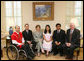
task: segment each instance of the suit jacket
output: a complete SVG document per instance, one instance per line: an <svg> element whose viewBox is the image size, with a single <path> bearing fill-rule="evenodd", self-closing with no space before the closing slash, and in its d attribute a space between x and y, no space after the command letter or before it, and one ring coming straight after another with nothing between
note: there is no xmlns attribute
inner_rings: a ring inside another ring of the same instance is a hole
<svg viewBox="0 0 84 61"><path fill-rule="evenodd" d="M79 30L75 28L72 34L71 43L70 40L70 29L67 30L66 37L66 42L69 42L74 45L80 46L80 31Z"/></svg>
<svg viewBox="0 0 84 61"><path fill-rule="evenodd" d="M40 50L39 46L40 48L42 45L42 40L40 39L43 39L43 32L41 31L39 32L35 31L34 33L33 31L33 35L36 43L36 48Z"/></svg>
<svg viewBox="0 0 84 61"><path fill-rule="evenodd" d="M34 33L33 31L33 35L36 42L40 42L41 40L42 38L43 40L43 34L40 30L40 32L35 31Z"/></svg>
<svg viewBox="0 0 84 61"><path fill-rule="evenodd" d="M29 41L33 41L33 37L31 29L30 31L29 29L27 34L26 30L25 30L22 32L25 42Z"/></svg>
<svg viewBox="0 0 84 61"><path fill-rule="evenodd" d="M57 34L57 30L54 30L53 35L53 43L55 43L55 41L61 42L63 44L65 41L65 31L61 29L59 34L58 32Z"/></svg>

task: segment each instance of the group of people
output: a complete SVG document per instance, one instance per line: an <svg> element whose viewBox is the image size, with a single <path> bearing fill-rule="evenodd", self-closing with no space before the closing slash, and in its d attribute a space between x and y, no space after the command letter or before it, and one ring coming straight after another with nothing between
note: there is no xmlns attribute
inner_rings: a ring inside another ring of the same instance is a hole
<svg viewBox="0 0 84 61"><path fill-rule="evenodd" d="M60 53L60 56L65 56L63 55L67 56L64 58L69 59L73 59L73 55L74 49L80 46L80 32L77 28L76 30L74 23L71 23L70 25L70 29L66 30L68 31L66 33L62 28L61 30L61 25L62 24L58 23L56 25L56 30L53 31L53 33L51 33L51 29L50 25L46 25L45 28L45 30L43 31L41 31L41 27L40 25L36 25L35 29L37 30L33 32L30 30L29 29L29 24L25 24L25 30L22 32L20 32L20 28L19 26L15 26L15 33L14 31L12 35L11 36L12 42L14 45L15 43L17 47L24 49L27 55L28 60L29 59L33 59L36 55L35 52L37 52L37 56L40 56L41 53L46 54L46 56L49 56L49 52L50 54L52 51L53 55L58 55L56 54Z"/></svg>

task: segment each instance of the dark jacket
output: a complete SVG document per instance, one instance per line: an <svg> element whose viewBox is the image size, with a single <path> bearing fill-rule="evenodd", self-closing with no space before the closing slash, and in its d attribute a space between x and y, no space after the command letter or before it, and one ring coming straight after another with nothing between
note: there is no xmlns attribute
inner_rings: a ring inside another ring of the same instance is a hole
<svg viewBox="0 0 84 61"><path fill-rule="evenodd" d="M80 46L80 31L79 30L75 28L72 34L72 36L71 43L70 40L70 29L67 30L66 37L66 42L70 42L71 44L75 45Z"/></svg>
<svg viewBox="0 0 84 61"><path fill-rule="evenodd" d="M32 31L30 30L28 30L28 35L25 29L22 33L25 41L27 42L28 41L33 41L34 37L33 39Z"/></svg>
<svg viewBox="0 0 84 61"><path fill-rule="evenodd" d="M65 43L65 31L61 29L59 34L58 32L57 34L57 30L54 30L53 35L53 43L55 43L55 41L61 42L62 44Z"/></svg>

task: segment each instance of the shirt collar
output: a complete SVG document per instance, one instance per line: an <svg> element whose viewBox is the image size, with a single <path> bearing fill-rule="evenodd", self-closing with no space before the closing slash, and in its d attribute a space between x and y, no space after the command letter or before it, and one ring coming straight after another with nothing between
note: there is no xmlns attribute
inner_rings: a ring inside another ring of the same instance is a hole
<svg viewBox="0 0 84 61"><path fill-rule="evenodd" d="M25 31L28 32L28 30Z"/></svg>
<svg viewBox="0 0 84 61"><path fill-rule="evenodd" d="M74 29L69 31L71 32L72 34L74 30Z"/></svg>
<svg viewBox="0 0 84 61"><path fill-rule="evenodd" d="M60 33L60 30L56 30L59 31Z"/></svg>
<svg viewBox="0 0 84 61"><path fill-rule="evenodd" d="M20 34L18 32L15 33Z"/></svg>

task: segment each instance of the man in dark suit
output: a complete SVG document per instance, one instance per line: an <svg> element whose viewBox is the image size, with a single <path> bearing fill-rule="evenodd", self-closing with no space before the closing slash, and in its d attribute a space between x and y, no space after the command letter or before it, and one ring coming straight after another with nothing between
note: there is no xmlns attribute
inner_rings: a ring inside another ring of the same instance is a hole
<svg viewBox="0 0 84 61"><path fill-rule="evenodd" d="M34 51L32 49L34 49L35 47L34 47L35 46L35 43L33 38L32 31L31 30L29 30L29 25L28 24L25 24L25 30L22 33L25 41L25 44L28 44L28 45L30 48L28 48L29 49L32 56L35 57ZM33 45L33 46L32 46ZM32 48L32 49L31 48Z"/></svg>
<svg viewBox="0 0 84 61"><path fill-rule="evenodd" d="M61 29L61 25L62 24L58 23L56 25L56 30L54 30L53 35L53 45L52 50L54 54L54 55L58 54L59 51L61 57L62 55L63 57L63 50L62 45L64 44L65 40L65 31Z"/></svg>
<svg viewBox="0 0 84 61"><path fill-rule="evenodd" d="M63 46L64 49L66 54L66 59L74 60L73 59L73 55L74 49L80 46L80 32L77 28L76 30L74 23L71 23L70 25L70 29L67 30L66 37L66 42Z"/></svg>

